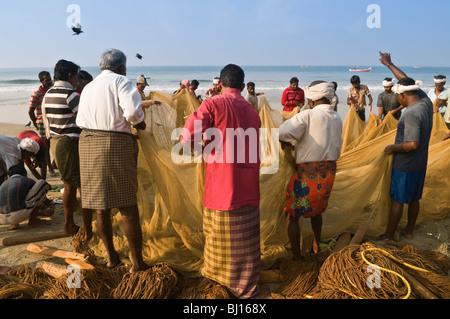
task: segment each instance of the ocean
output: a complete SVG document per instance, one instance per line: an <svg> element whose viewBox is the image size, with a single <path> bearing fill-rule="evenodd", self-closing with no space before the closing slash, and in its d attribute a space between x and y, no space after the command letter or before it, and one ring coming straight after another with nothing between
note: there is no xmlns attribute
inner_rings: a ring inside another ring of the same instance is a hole
<svg viewBox="0 0 450 319"><path fill-rule="evenodd" d="M365 73L353 73L348 70L356 66L242 66L246 75L245 82L255 82L257 92L263 92L272 108L282 110L281 97L283 90L289 86L289 80L294 76L300 79L299 85L303 88L313 81L317 80L334 81L338 83L338 95L340 102L338 106L338 111L342 118L346 117L349 109L346 103L346 92L351 87L350 78L354 75L360 76L362 84L366 84L369 88L374 99L372 112L378 114L376 105L378 95L383 92L382 82L385 77L394 77L386 67L380 66L358 66L362 68L372 67L372 71ZM0 69L0 123L25 124L29 123L28 110L30 95L39 87L40 83L37 77L40 71L46 70L53 74L53 68L20 68ZM149 84L145 92L157 91L171 93L179 88L179 83L184 79L197 80L201 83L196 94L205 95L207 89L211 88L213 78L219 74L222 67L218 66L150 66L146 67L132 66L127 68L127 77L134 81L142 74L151 79L147 80ZM413 67L400 67L409 77L423 82L423 90L427 92L434 87L433 76L440 74L450 75L450 67ZM85 70L95 77L100 73L98 67L86 67ZM366 119L370 110L366 109Z"/></svg>

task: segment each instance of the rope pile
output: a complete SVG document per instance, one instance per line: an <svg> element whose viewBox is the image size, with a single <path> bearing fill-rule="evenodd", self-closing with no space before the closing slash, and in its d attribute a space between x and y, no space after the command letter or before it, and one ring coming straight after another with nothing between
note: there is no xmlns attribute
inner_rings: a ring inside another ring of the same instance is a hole
<svg viewBox="0 0 450 319"><path fill-rule="evenodd" d="M312 262L303 262L292 265L292 262L287 262L285 267L289 272L283 274L287 282L280 285L275 292L285 298L324 299L402 299L435 298L448 299L450 295L450 277L446 276L450 265L450 260L443 255L433 252L420 252L412 246L403 246L399 250L400 244L395 244L398 248L390 248L386 246L376 246L370 243L360 245L348 246L338 252L332 253L326 260L320 268Z"/></svg>
<svg viewBox="0 0 450 319"><path fill-rule="evenodd" d="M450 299L450 277L446 274L450 269L450 259L440 253L429 251L419 251L413 247L394 242L390 242L379 246L370 243L348 246L338 252L332 253L321 265L311 256L300 262L289 260L281 260L277 266L283 280L274 290L271 299L402 299L431 298ZM55 279L40 269L34 270L26 264L0 276L0 299L233 299L228 289L208 279L202 278L188 279L181 276L167 264L154 265L146 271L133 274L129 274L129 266L124 265L111 269L95 263L95 269L81 270L80 288L70 288L68 284L70 272Z"/></svg>

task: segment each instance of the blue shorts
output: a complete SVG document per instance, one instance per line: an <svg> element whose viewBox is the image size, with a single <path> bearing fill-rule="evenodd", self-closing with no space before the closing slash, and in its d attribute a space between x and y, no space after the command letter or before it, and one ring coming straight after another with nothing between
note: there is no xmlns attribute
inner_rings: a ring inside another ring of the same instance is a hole
<svg viewBox="0 0 450 319"><path fill-rule="evenodd" d="M404 204L408 204L414 200L420 200L422 197L426 172L426 170L411 173L403 172L393 169L391 179L391 188L390 192L391 198L395 200Z"/></svg>

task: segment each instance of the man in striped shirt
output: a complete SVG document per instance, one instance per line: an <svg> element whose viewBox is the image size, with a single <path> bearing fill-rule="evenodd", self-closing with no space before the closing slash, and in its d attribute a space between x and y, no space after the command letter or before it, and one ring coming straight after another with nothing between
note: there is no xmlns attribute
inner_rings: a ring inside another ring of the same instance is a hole
<svg viewBox="0 0 450 319"><path fill-rule="evenodd" d="M65 213L65 224L64 231L68 234L72 234L77 232L79 228L75 223L73 217L73 213L77 205L77 191L80 186L79 157L78 148L78 143L81 129L75 124L80 96L75 90L78 85L78 75L81 68L72 62L64 60L60 60L55 67L54 75L55 83L53 87L49 89L44 98L42 104L43 117L47 138L52 138L52 147L64 186L63 204Z"/></svg>

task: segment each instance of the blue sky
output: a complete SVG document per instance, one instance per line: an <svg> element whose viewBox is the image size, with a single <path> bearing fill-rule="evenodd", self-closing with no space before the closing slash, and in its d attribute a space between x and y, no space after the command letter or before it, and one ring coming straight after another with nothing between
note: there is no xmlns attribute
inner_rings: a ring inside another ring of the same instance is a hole
<svg viewBox="0 0 450 319"><path fill-rule="evenodd" d="M397 65L440 66L450 66L450 42L447 37L450 26L450 0L419 0L342 0L225 0L221 1L201 0L182 1L172 0L119 1L115 0L33 0L11 1L1 0L0 38L2 43L0 53L0 68L17 67L42 67L52 66L60 59L71 60L82 66L96 66L100 55L106 48L119 48L128 55L130 65L162 66L171 65L223 65L230 63L245 65L330 65L369 66L378 65L378 50L391 52ZM71 13L66 10L71 3L79 6L81 23L85 33L75 37L66 24ZM381 28L368 28L367 19L375 12L366 12L369 4L377 4L380 10ZM141 62L133 56L138 52L145 57Z"/></svg>

